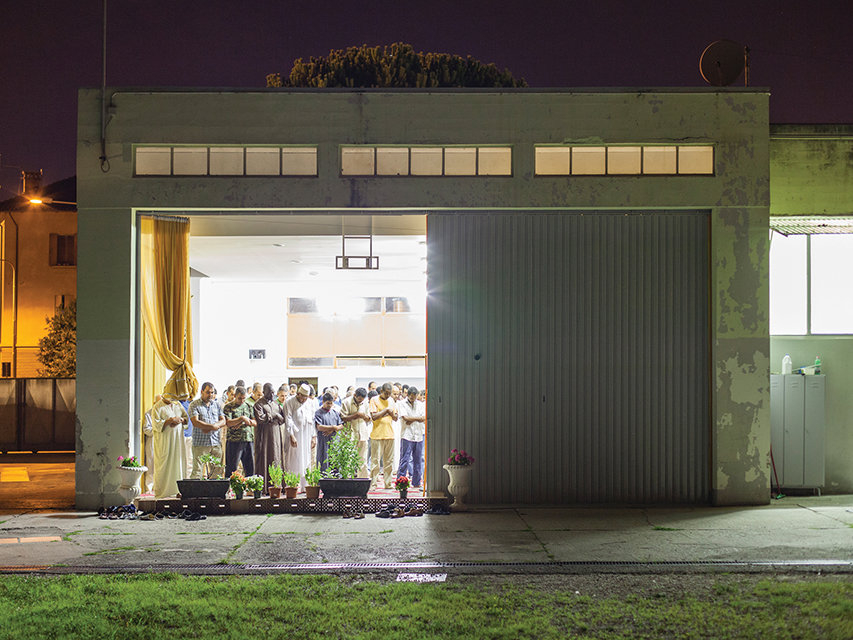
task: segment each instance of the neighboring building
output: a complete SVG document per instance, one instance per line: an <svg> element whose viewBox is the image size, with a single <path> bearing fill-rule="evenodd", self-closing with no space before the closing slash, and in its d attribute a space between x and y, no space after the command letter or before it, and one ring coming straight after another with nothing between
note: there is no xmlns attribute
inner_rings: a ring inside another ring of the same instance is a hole
<svg viewBox="0 0 853 640"><path fill-rule="evenodd" d="M849 277L853 269L853 124L786 124L770 126L771 227L787 234L774 233L771 248L771 298L770 347L772 371L779 372L784 354L790 354L796 367L813 363L816 356L822 359L822 372L826 375L825 492L853 494L853 403L849 400L853 380L853 280Z"/></svg>
<svg viewBox="0 0 853 640"><path fill-rule="evenodd" d="M47 319L76 297L77 281L77 233L76 178L72 177L41 188L40 173L25 173L23 195L0 203L0 278L2 282L0 324L0 378L20 378L39 377L38 342L47 332ZM41 204L30 203L31 198L42 198Z"/></svg>
<svg viewBox="0 0 853 640"><path fill-rule="evenodd" d="M138 216L145 213L199 217L209 227L263 214L268 219L339 214L374 216L410 214L426 216L428 259L427 335L428 389L427 480L432 491L447 486L442 464L451 447L464 448L477 457L471 501L489 503L662 503L761 504L770 501L768 284L769 134L767 90L751 88L696 89L496 90L107 90L110 115L101 152L101 91L80 90L78 136L79 226L77 507L90 508L119 499L112 459L138 451L139 401Z"/></svg>

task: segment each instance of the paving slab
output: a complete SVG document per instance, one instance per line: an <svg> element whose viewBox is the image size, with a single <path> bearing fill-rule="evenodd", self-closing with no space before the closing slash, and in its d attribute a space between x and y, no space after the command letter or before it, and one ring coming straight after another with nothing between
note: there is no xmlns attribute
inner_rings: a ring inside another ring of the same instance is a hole
<svg viewBox="0 0 853 640"><path fill-rule="evenodd" d="M695 507L568 508L519 506L504 508L489 507L446 516L346 519L330 514L290 514L209 516L204 520L101 520L92 514L73 512L40 512L0 516L0 567L65 566L86 568L133 567L173 568L179 571L192 567L214 567L317 563L496 563L683 562L723 561L740 562L835 561L853 563L853 496L787 498L766 506L729 508Z"/></svg>

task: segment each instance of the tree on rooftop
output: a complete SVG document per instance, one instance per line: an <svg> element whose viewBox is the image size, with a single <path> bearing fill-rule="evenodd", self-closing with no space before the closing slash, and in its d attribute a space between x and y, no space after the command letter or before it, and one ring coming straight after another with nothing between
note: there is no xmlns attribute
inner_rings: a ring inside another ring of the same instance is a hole
<svg viewBox="0 0 853 640"><path fill-rule="evenodd" d="M515 79L508 69L500 70L493 64L485 64L469 56L465 57L450 54L415 52L411 44L395 43L384 47L370 47L366 45L331 51L328 56L311 57L306 61L301 58L295 60L288 76L284 78L277 72L266 77L268 87L284 87L317 88L321 87L372 88L499 87L527 87L525 79Z"/></svg>
<svg viewBox="0 0 853 640"><path fill-rule="evenodd" d="M76 378L76 299L63 308L57 310L52 318L46 318L48 325L48 333L39 342L38 358L44 368L39 370L40 375L53 378Z"/></svg>

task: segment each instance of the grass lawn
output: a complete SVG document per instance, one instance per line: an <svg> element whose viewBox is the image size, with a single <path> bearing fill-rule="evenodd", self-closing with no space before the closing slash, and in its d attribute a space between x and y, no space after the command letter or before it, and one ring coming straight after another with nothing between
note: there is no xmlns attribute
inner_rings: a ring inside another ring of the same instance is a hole
<svg viewBox="0 0 853 640"><path fill-rule="evenodd" d="M617 595L584 595L567 586L570 580L541 584L508 578L497 581L470 576L461 580L450 575L447 583L396 583L387 578L352 576L193 577L170 574L134 576L65 576L57 577L3 576L0 580L0 639L54 638L141 639L166 638L385 638L659 638L663 637L736 638L853 638L853 581L846 579L828 581L761 579L741 581L710 576L702 589L678 590L679 576L672 577L677 588L667 593L624 593Z"/></svg>

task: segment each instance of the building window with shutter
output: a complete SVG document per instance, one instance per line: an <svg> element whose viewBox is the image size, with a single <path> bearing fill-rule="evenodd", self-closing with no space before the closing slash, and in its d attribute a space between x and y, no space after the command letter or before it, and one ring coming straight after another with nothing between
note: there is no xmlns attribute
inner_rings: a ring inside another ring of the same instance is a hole
<svg viewBox="0 0 853 640"><path fill-rule="evenodd" d="M76 248L77 240L76 235L70 235L50 234L50 239L49 262L50 266L76 266L77 262L77 253Z"/></svg>

